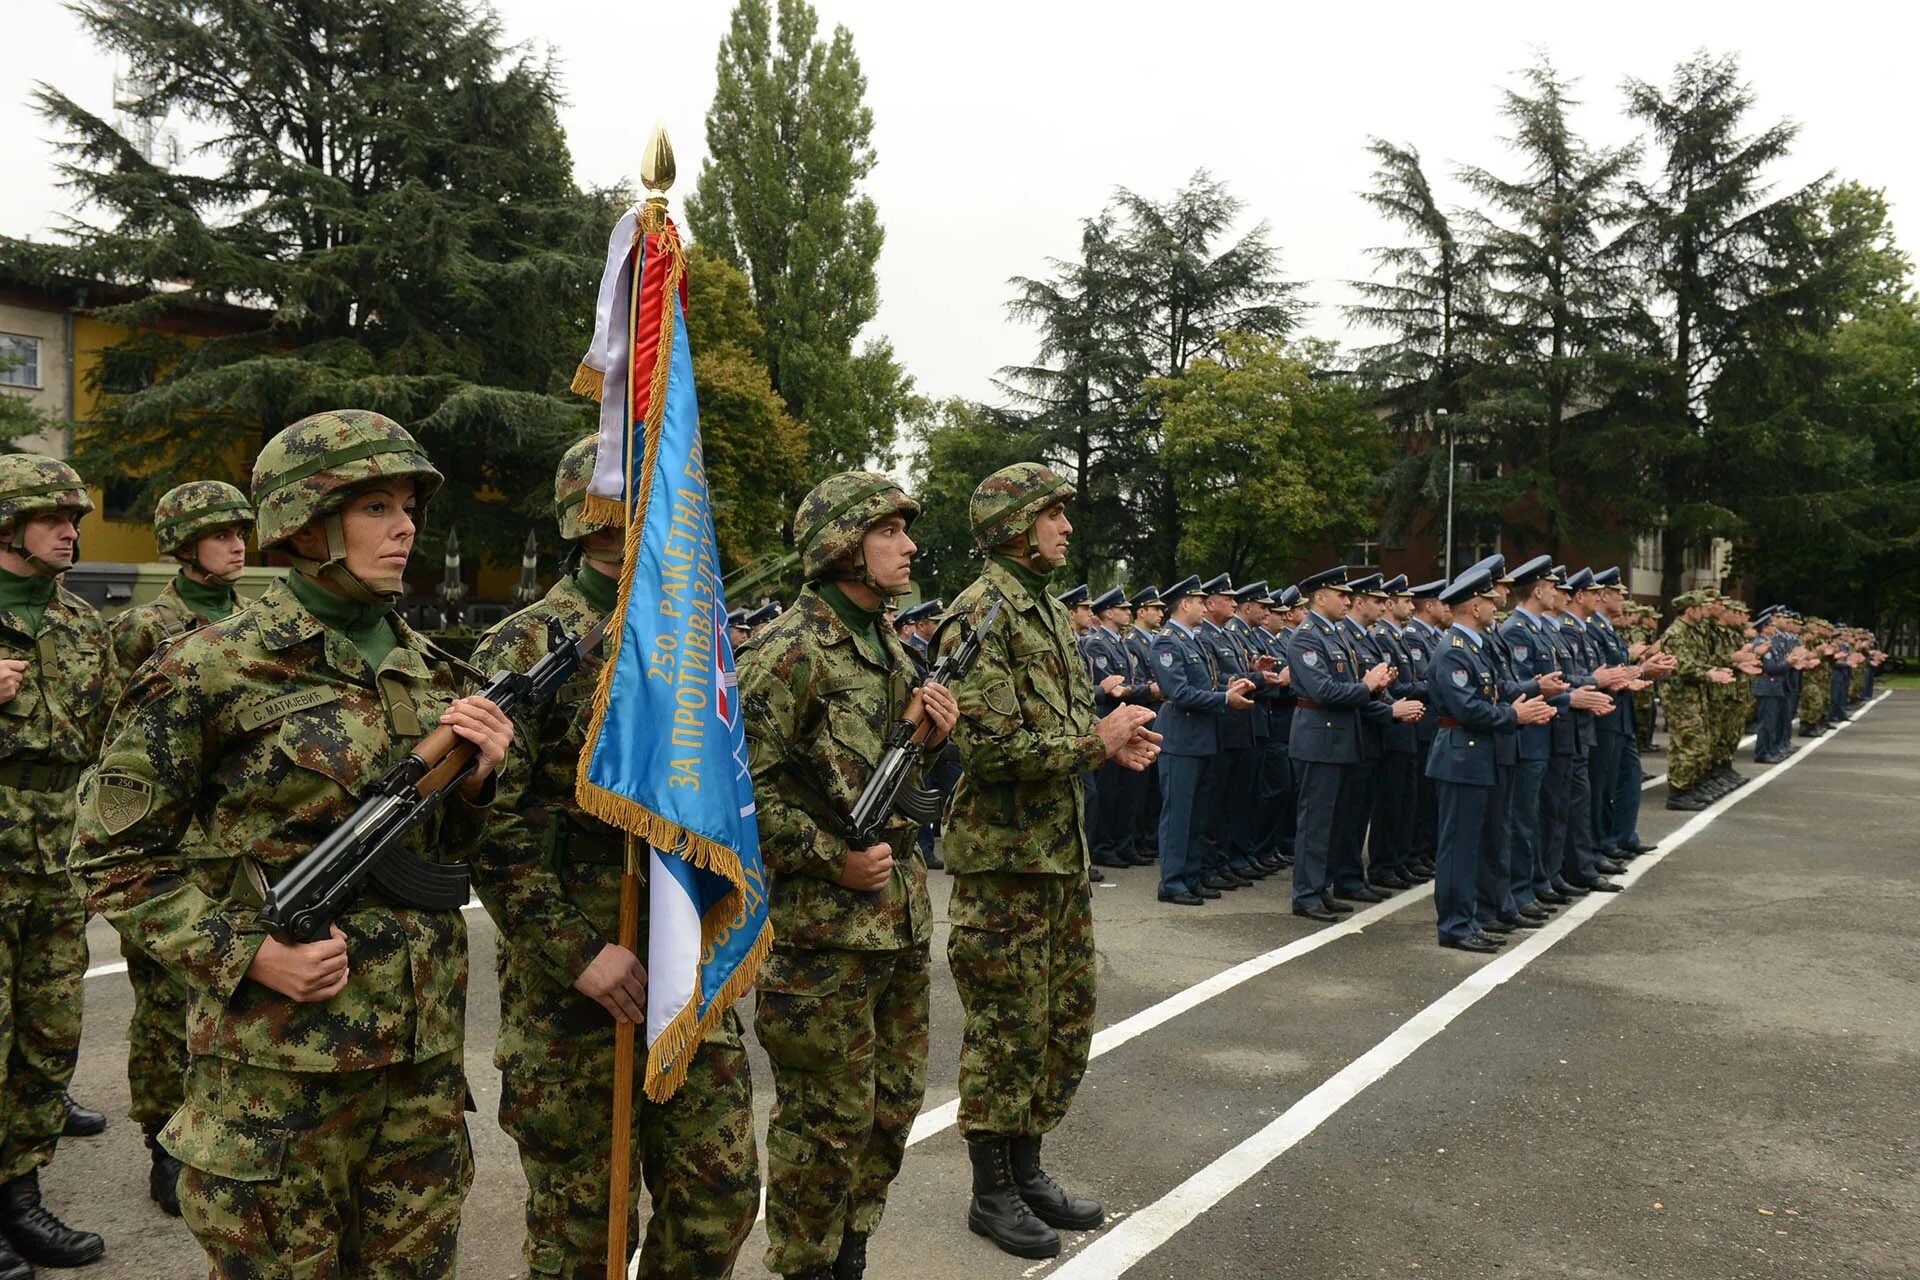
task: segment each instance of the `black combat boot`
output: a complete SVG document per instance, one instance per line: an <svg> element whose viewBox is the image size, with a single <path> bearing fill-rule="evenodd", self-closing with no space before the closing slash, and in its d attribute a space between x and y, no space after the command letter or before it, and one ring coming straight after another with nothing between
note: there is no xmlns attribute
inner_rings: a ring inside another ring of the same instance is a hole
<svg viewBox="0 0 1920 1280"><path fill-rule="evenodd" d="M1062 1244L1056 1231L1036 1216L1014 1184L1008 1140L969 1141L973 1193L968 1212L968 1226L974 1233L988 1237L1003 1251L1018 1257L1041 1259L1058 1256Z"/></svg>
<svg viewBox="0 0 1920 1280"><path fill-rule="evenodd" d="M77 1267L94 1261L105 1255L104 1241L99 1234L69 1228L42 1205L37 1170L0 1183L0 1231L21 1257L38 1266Z"/></svg>
<svg viewBox="0 0 1920 1280"><path fill-rule="evenodd" d="M33 1271L30 1265L17 1254L4 1238L0 1238L0 1280L33 1280Z"/></svg>
<svg viewBox="0 0 1920 1280"><path fill-rule="evenodd" d="M71 1096L63 1093L62 1100L65 1114L62 1135L70 1137L95 1136L103 1133L108 1124L104 1113L79 1105Z"/></svg>
<svg viewBox="0 0 1920 1280"><path fill-rule="evenodd" d="M838 1255L833 1265L831 1274L834 1280L863 1280L866 1272L867 1237L853 1232L849 1229L843 1235Z"/></svg>
<svg viewBox="0 0 1920 1280"><path fill-rule="evenodd" d="M1045 1172L1040 1163L1041 1139L1038 1135L1012 1138L1009 1145L1015 1187L1037 1217L1049 1226L1060 1229L1091 1230L1100 1226L1104 1218L1102 1205L1093 1199L1072 1197Z"/></svg>
<svg viewBox="0 0 1920 1280"><path fill-rule="evenodd" d="M145 1126L145 1140L151 1154L151 1165L149 1177L149 1196L169 1217L182 1217L178 1194L178 1186L182 1168L181 1162L168 1153L158 1140L162 1125L157 1123Z"/></svg>

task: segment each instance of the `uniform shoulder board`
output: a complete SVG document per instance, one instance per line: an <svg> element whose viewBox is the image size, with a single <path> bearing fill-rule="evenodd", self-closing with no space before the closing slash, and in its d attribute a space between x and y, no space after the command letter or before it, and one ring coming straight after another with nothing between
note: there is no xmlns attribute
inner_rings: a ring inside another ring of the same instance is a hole
<svg viewBox="0 0 1920 1280"><path fill-rule="evenodd" d="M1451 638L1451 646L1456 649L1465 648L1465 641L1460 637L1456 635Z"/></svg>

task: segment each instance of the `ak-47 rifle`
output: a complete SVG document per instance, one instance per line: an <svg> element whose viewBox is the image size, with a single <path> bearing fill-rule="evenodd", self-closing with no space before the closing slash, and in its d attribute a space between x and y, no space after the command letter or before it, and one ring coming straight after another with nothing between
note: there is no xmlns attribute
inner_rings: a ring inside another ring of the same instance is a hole
<svg viewBox="0 0 1920 1280"><path fill-rule="evenodd" d="M468 870L465 864L431 863L405 849L406 837L439 810L448 793L472 773L478 750L443 724L416 744L408 756L390 768L372 787L355 812L266 891L259 917L276 939L290 944L325 940L334 921L345 911L369 878L398 903L427 909L452 910L468 901ZM610 615L577 641L556 619L549 619L551 650L526 674L502 670L473 695L488 699L510 716L523 707L544 704L575 672L604 636Z"/></svg>
<svg viewBox="0 0 1920 1280"><path fill-rule="evenodd" d="M873 846L894 810L917 824L932 822L939 816L940 793L912 785L912 774L934 726L924 711L922 691L916 687L901 720L893 726L879 762L847 819L852 847L859 849ZM920 684L935 683L949 688L969 673L979 659L984 639L994 626L1005 602L997 596L987 614L953 651L942 656L926 673Z"/></svg>

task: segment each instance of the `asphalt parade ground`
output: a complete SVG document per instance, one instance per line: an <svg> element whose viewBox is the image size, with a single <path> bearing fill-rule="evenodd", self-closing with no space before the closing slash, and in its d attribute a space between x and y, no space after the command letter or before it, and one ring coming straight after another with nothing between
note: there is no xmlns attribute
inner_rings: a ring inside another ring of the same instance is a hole
<svg viewBox="0 0 1920 1280"><path fill-rule="evenodd" d="M1588 896L1490 958L1437 948L1430 890L1413 890L1324 927L1291 916L1283 875L1198 910L1158 904L1151 868L1114 872L1096 889L1100 1030L1074 1113L1045 1146L1051 1171L1110 1210L1102 1231L1068 1234L1062 1258L1038 1264L1002 1255L965 1227L967 1160L952 1120L961 1019L938 927L927 1102L870 1258L874 1280L1017 1277L1541 1277L1590 1278L1911 1277L1920 1271L1920 796L1920 694L1889 693L1779 766L1738 765L1754 782L1701 814L1668 813L1663 783L1647 789L1640 834L1660 847L1629 866L1624 894ZM80 1273L92 1280L192 1280L206 1269L187 1231L146 1199L146 1151L125 1113L124 1034L131 1003L111 930L94 920L78 1098L114 1116L105 1136L65 1141L45 1180L49 1202L71 1222L106 1234L108 1258ZM460 1273L474 1280L522 1277L519 1164L496 1122L494 932L475 909L468 1042L477 1177L463 1223ZM763 1135L772 1082L754 1043L756 1103ZM761 1278L764 1233L757 1227L735 1274ZM933 874L934 908L943 911L949 880Z"/></svg>

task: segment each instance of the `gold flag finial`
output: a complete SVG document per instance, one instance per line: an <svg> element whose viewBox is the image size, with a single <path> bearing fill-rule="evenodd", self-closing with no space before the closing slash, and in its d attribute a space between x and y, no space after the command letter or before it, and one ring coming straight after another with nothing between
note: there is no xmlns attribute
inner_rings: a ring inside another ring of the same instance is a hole
<svg viewBox="0 0 1920 1280"><path fill-rule="evenodd" d="M650 134L643 150L640 171L642 183L655 198L661 197L672 185L676 176L674 153L664 125L657 123Z"/></svg>

